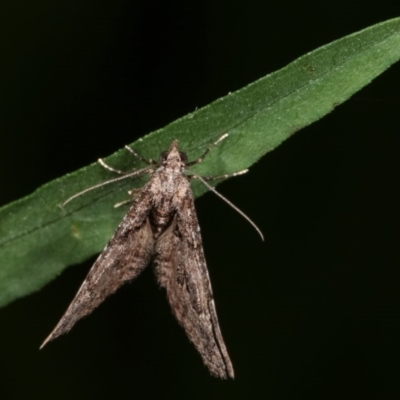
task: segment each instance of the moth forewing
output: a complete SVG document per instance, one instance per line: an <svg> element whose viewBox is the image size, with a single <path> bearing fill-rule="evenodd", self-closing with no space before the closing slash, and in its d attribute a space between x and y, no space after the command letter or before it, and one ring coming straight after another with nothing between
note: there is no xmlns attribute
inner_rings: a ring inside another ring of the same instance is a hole
<svg viewBox="0 0 400 400"><path fill-rule="evenodd" d="M168 151L162 153L157 167L148 167L140 170L150 174L149 182L142 188L112 237L92 267L75 297L57 325L44 342L41 347L58 336L69 331L79 319L89 314L106 298L126 282L135 278L150 262L154 263L159 284L166 289L168 299L173 313L200 354L205 364L212 374L221 378L234 377L234 371L220 330L202 244L189 177L185 173L187 167L202 161L211 148L227 136L226 133L209 147L198 160L188 163L186 154L178 151L178 141L173 141ZM132 172L115 180L138 175ZM106 168L123 175L122 171ZM151 159L148 164L155 164ZM74 195L67 202L78 196ZM133 155L138 155L132 150ZM81 193L86 193L90 188Z"/></svg>

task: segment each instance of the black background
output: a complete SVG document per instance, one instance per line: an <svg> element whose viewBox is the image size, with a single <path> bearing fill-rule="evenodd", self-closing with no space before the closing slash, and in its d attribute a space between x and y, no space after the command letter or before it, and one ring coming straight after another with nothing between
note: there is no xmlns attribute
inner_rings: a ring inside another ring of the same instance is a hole
<svg viewBox="0 0 400 400"><path fill-rule="evenodd" d="M172 316L163 291L158 289L150 268L75 327L72 332L39 351L38 347L59 319L95 259L69 269L40 292L19 300L0 311L0 399L115 399L399 399L400 356L399 191L398 131L400 66L396 65L319 122L302 130L251 168L250 174L222 184L218 189L256 221L267 238L263 244L248 223L211 193L196 201L222 331L236 370L236 380L226 382L210 377L200 358ZM3 1L0 6L0 182L0 205L22 197L50 180L104 157L143 135L170 122L289 63L302 54L338 38L400 14L400 6L396 1L366 2L356 1L314 2L218 1L188 2L62 1Z"/></svg>

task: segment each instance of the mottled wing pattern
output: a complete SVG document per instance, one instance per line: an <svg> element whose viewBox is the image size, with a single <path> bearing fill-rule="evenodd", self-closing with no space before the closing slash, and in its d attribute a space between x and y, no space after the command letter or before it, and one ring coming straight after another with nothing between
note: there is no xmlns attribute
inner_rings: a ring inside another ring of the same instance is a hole
<svg viewBox="0 0 400 400"><path fill-rule="evenodd" d="M183 200L183 204L178 208L172 224L161 236L156 243L154 260L156 267L156 272L160 285L165 287L170 305L175 316L184 329L187 335L199 352L205 364L212 374L221 378L234 377L234 371L220 329L203 250L201 237L191 192Z"/></svg>
<svg viewBox="0 0 400 400"><path fill-rule="evenodd" d="M78 320L89 314L107 297L113 293L127 281L132 280L148 265L153 255L154 241L150 223L147 216L149 208L144 206L150 193L144 187L140 201L135 202L122 221L111 239L92 267L69 307L55 328L42 344L41 348L48 342L70 330Z"/></svg>

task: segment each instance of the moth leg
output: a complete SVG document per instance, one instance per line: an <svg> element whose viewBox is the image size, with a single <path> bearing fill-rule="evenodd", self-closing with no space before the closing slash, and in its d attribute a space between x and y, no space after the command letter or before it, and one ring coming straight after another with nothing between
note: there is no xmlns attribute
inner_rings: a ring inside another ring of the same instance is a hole
<svg viewBox="0 0 400 400"><path fill-rule="evenodd" d="M233 173L229 174L225 174L216 176L202 176L203 179L207 181L219 180L220 179L225 179L237 176L242 175L248 172L249 170L247 169L246 169Z"/></svg>
<svg viewBox="0 0 400 400"><path fill-rule="evenodd" d="M112 172L116 173L120 175L125 175L128 173L114 168L105 163L103 159L99 158L98 161L99 164L104 168Z"/></svg>
<svg viewBox="0 0 400 400"><path fill-rule="evenodd" d="M131 198L118 203L114 204L114 208L117 208L126 204L132 203L136 198L138 194L139 194L141 190L140 188L136 188L129 191L128 190L128 195L132 196L131 197Z"/></svg>
<svg viewBox="0 0 400 400"><path fill-rule="evenodd" d="M134 200L130 199L126 199L128 200L125 200L121 202L114 204L113 208L114 206L114 208L118 208L126 204L128 204L132 202Z"/></svg>
<svg viewBox="0 0 400 400"><path fill-rule="evenodd" d="M193 161L187 163L186 166L189 167L197 164L202 162L206 156L210 151L213 148L217 145L229 135L226 133L225 133L216 140L215 142L208 146L204 153L197 159Z"/></svg>
<svg viewBox="0 0 400 400"><path fill-rule="evenodd" d="M98 163L104 168L112 172L116 173L120 175L125 175L129 173L121 170L116 169L107 164L103 159L99 158ZM152 159L146 159L142 157L132 149L128 146L126 145L125 147L127 150L141 161L149 165L155 165L158 163Z"/></svg>
<svg viewBox="0 0 400 400"><path fill-rule="evenodd" d="M137 153L133 149L126 145L125 148L132 154L141 161L149 165L157 165L157 162L152 159L146 159L141 156Z"/></svg>
<svg viewBox="0 0 400 400"><path fill-rule="evenodd" d="M245 169L234 173L228 174L219 175L215 176L201 176L202 179L206 181L211 181L216 180L225 179L237 176L242 175L248 172L249 170L247 169ZM190 179L196 179L197 177L197 175L193 174L191 174L186 176Z"/></svg>

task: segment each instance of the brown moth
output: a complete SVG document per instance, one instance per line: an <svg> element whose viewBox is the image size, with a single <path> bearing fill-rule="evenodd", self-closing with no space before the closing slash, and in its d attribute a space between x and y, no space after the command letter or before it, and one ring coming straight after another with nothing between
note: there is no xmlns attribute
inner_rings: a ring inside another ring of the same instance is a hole
<svg viewBox="0 0 400 400"><path fill-rule="evenodd" d="M149 166L140 170L128 173L116 170L99 160L104 167L122 176L87 189L71 197L64 204L81 194L103 185L122 179L143 174L150 174L150 180L141 190L112 237L92 267L73 300L57 325L43 343L41 348L50 341L67 332L83 317L89 314L112 293L125 283L135 278L149 263L153 263L159 284L166 289L168 299L174 315L199 353L212 375L222 378L234 378L234 371L220 330L210 281L206 264L190 183L191 178L198 178L210 189L216 192L205 180L227 177L204 178L194 175L185 175L186 168L202 161L211 148L227 136L226 133L209 147L197 161L189 162L185 153L178 151L178 140L173 141L168 151L162 153L158 164L152 160L144 160L129 147L127 149L142 160L147 162ZM236 175L246 172L240 170Z"/></svg>

